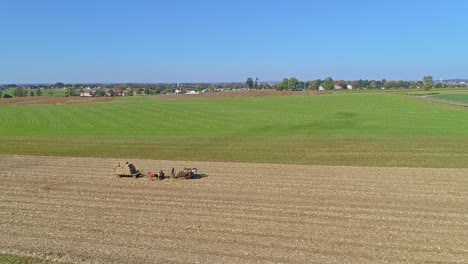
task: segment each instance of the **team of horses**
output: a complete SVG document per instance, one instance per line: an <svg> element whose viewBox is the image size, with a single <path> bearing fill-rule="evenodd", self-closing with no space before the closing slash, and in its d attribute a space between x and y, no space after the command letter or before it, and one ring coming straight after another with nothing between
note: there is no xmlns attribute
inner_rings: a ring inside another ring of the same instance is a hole
<svg viewBox="0 0 468 264"><path fill-rule="evenodd" d="M174 168L171 173L171 178L179 179L181 178L186 179L190 179L194 176L193 175L197 173L197 169L195 168L186 168L186 167L182 170L178 172L176 174ZM159 172L153 173L148 173L148 177L153 178L153 177L156 178L156 177L160 180L164 179L166 178L165 173L161 170L157 171Z"/></svg>

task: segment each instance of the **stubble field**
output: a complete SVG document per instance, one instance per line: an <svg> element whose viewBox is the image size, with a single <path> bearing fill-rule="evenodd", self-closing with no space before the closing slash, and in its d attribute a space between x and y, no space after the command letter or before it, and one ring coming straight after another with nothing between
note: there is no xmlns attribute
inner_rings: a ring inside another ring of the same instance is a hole
<svg viewBox="0 0 468 264"><path fill-rule="evenodd" d="M0 155L0 253L33 256L40 259L78 263L350 263L443 263L464 263L468 257L468 169L391 168L290 165L143 160L129 160L144 172L194 165L205 177L192 180L175 180L151 181L146 178L116 178L110 173L114 159Z"/></svg>

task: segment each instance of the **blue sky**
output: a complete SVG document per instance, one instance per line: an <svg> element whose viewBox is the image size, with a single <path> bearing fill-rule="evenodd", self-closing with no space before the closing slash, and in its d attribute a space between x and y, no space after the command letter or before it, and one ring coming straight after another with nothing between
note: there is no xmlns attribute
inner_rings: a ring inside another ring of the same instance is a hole
<svg viewBox="0 0 468 264"><path fill-rule="evenodd" d="M280 80L285 77L296 77L303 80L331 77L335 79L351 80L356 79L419 80L424 75L432 75L435 79L468 78L468 1L462 0L415 0L347 1L343 0L307 1L292 0L288 1L238 0L234 1L142 0L0 0L0 83L111 82L201 82L244 81L248 77L258 77L261 81Z"/></svg>

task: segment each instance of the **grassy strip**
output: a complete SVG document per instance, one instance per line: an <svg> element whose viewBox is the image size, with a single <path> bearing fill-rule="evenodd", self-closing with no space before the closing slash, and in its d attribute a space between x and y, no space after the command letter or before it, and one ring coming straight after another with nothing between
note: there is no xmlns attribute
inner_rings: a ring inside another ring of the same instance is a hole
<svg viewBox="0 0 468 264"><path fill-rule="evenodd" d="M0 263L5 264L42 264L51 263L53 262L46 261L39 258L25 256L21 256L6 254L0 254Z"/></svg>
<svg viewBox="0 0 468 264"><path fill-rule="evenodd" d="M60 97L65 97L65 90L63 89L41 89L42 93L42 96L47 97L45 96ZM7 90L2 90L3 94L8 94L12 96L13 96L13 89L9 89ZM27 91L27 97L31 97L29 93L31 90L28 90ZM36 89L34 89L32 91L36 92ZM52 92L52 95L50 95L50 92Z"/></svg>
<svg viewBox="0 0 468 264"><path fill-rule="evenodd" d="M126 159L136 158L147 159L202 161L237 162L292 164L323 165L378 166L412 167L468 168L468 138L430 137L382 138L316 138L312 139L296 138L283 139L223 138L199 138L195 140L190 138L153 139L143 138L117 138L75 137L71 138L61 137L48 138L42 137L0 137L1 141L8 144L0 144L0 153L34 155L119 158Z"/></svg>
<svg viewBox="0 0 468 264"><path fill-rule="evenodd" d="M459 102L468 103L468 94L442 94L433 96L435 98L442 99L446 100Z"/></svg>

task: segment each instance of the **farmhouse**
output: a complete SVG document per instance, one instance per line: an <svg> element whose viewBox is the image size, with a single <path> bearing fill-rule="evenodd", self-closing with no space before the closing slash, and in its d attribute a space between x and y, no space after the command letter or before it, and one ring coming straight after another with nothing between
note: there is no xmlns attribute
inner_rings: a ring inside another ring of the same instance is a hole
<svg viewBox="0 0 468 264"><path fill-rule="evenodd" d="M83 97L93 97L95 95L93 91L90 89L85 89L80 91L80 96Z"/></svg>
<svg viewBox="0 0 468 264"><path fill-rule="evenodd" d="M187 90L186 94L197 94L200 92L193 90Z"/></svg>

